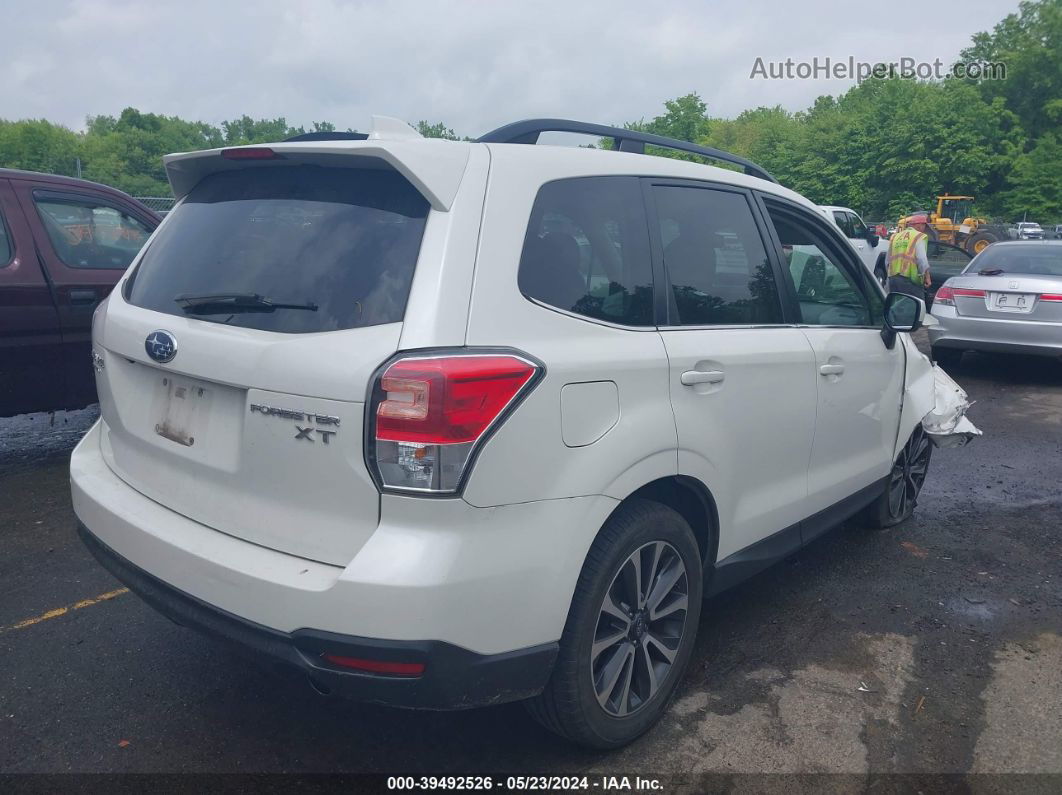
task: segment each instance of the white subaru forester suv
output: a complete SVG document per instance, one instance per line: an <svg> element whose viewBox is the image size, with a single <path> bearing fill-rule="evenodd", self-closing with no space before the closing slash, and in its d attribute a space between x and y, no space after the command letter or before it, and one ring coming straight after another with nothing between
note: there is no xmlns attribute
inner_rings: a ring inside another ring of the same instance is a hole
<svg viewBox="0 0 1062 795"><path fill-rule="evenodd" d="M931 429L922 419L940 412L939 378L905 333L920 325L925 307L909 295L884 295L850 245L815 207L753 164L723 152L624 130L558 120L520 121L473 142L425 140L395 121L377 117L373 132L168 156L165 165L178 202L93 321L93 353L102 417L71 456L73 502L83 540L102 564L164 615L302 672L317 691L396 706L447 709L525 699L544 725L585 746L616 747L642 734L665 709L691 656L703 599L765 568L858 511L879 526L909 517L927 472L933 430L944 439L961 419L961 407ZM540 132L558 130L612 137L614 151L535 145ZM688 151L743 167L746 173L644 154L646 143Z"/></svg>

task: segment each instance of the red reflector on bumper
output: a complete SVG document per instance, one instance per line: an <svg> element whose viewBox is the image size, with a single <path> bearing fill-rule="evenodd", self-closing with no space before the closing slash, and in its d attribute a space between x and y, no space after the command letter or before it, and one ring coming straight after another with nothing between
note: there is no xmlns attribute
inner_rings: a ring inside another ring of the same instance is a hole
<svg viewBox="0 0 1062 795"><path fill-rule="evenodd" d="M350 657L325 653L321 658L337 666L366 672L402 676L410 676L414 677L422 675L425 669L425 663L391 662Z"/></svg>

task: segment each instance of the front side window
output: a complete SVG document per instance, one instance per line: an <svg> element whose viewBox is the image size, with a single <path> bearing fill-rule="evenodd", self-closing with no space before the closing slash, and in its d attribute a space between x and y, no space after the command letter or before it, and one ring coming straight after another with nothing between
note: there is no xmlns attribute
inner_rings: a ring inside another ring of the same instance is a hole
<svg viewBox="0 0 1062 795"><path fill-rule="evenodd" d="M856 275L844 266L835 246L830 245L822 231L796 214L784 211L768 203L768 212L782 247L786 275L791 280L798 304L801 323L809 325L848 326L869 326L875 324L875 314L880 314L880 307L876 312L864 293Z"/></svg>
<svg viewBox="0 0 1062 795"><path fill-rule="evenodd" d="M712 189L658 185L653 188L665 268L670 284L674 325L746 325L777 324L782 322L781 307L773 272L750 206L744 194Z"/></svg>
<svg viewBox="0 0 1062 795"><path fill-rule="evenodd" d="M262 330L289 333L323 332L402 321L429 209L428 201L402 176L393 170L284 165L214 173L203 179L171 213L134 272L127 299L135 305L165 313Z"/></svg>
<svg viewBox="0 0 1062 795"><path fill-rule="evenodd" d="M851 230L849 237L858 238L867 238L867 227L863 221L858 216L853 213L847 213Z"/></svg>
<svg viewBox="0 0 1062 795"><path fill-rule="evenodd" d="M846 237L850 238L854 237L854 231L852 225L850 214L840 211L833 211L833 216L838 226Z"/></svg>
<svg viewBox="0 0 1062 795"><path fill-rule="evenodd" d="M132 262L152 231L137 219L122 211L88 196L78 197L35 195L34 200L43 225L56 255L62 263L71 268L88 269L125 269Z"/></svg>
<svg viewBox="0 0 1062 795"><path fill-rule="evenodd" d="M588 177L560 180L543 185L536 198L521 254L518 277L519 290L527 297L550 306L590 318L628 326L654 326L652 269L643 199L637 179L630 177Z"/></svg>
<svg viewBox="0 0 1062 795"><path fill-rule="evenodd" d="M959 247L931 240L927 242L927 257L933 281L937 283L942 283L952 276L959 275L970 262L971 256Z"/></svg>

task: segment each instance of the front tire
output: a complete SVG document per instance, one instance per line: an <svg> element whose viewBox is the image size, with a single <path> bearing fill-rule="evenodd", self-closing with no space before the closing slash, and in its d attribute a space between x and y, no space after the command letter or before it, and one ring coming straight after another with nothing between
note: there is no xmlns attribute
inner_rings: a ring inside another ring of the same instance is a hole
<svg viewBox="0 0 1062 795"><path fill-rule="evenodd" d="M975 233L968 238L966 242L965 249L970 255L977 255L991 244L997 241L997 237L991 233L982 231Z"/></svg>
<svg viewBox="0 0 1062 795"><path fill-rule="evenodd" d="M908 519L913 513L927 473L933 445L920 423L915 429L894 463L883 492L866 510L866 518L872 526L879 528L891 527Z"/></svg>
<svg viewBox="0 0 1062 795"><path fill-rule="evenodd" d="M624 504L610 517L589 551L577 584L554 668L544 693L526 703L530 712L543 726L574 742L596 749L610 749L626 745L649 729L665 711L688 664L696 635L702 599L702 562L691 527L676 511L659 503L635 499Z"/></svg>

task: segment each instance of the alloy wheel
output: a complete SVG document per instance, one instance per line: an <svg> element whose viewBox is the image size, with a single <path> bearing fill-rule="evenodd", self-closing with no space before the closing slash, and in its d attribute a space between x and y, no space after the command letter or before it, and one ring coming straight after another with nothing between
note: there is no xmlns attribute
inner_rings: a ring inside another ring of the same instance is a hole
<svg viewBox="0 0 1062 795"><path fill-rule="evenodd" d="M913 510L915 502L924 483L928 467L931 443L923 428L918 426L896 460L890 478L888 506L891 518L898 520L905 517Z"/></svg>
<svg viewBox="0 0 1062 795"><path fill-rule="evenodd" d="M689 604L689 586L686 568L678 551L668 542L656 541L641 546L631 554L619 568L604 596L590 653L590 664L594 690L600 706L611 716L625 717L643 708L661 688L672 669L682 641Z"/></svg>

